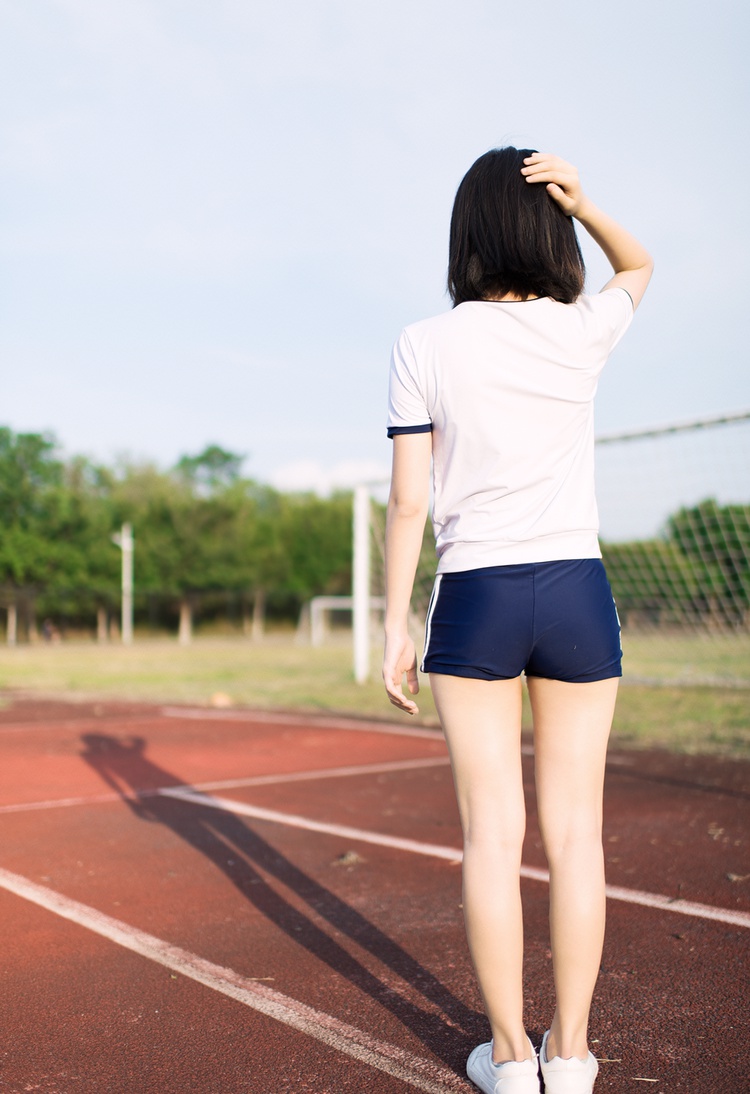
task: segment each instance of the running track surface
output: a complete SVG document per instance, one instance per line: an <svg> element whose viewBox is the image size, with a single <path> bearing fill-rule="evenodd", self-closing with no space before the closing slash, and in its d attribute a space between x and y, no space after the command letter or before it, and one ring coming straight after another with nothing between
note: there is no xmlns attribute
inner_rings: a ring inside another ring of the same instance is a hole
<svg viewBox="0 0 750 1094"><path fill-rule="evenodd" d="M460 834L444 744L435 730L330 717L102 704L17 701L0 711L0 910L3 926L1 1090L80 1094L241 1094L346 1094L472 1091L463 1068L469 1049L489 1036L465 946L460 902ZM601 1061L597 1092L736 1092L750 1090L747 1065L748 955L750 948L750 862L748 856L749 763L613 750L608 767L605 832L610 892L607 941L591 1022L592 1048ZM535 817L531 748L526 744L524 762L529 818L522 887L527 928L526 1020L537 1046L551 1014L552 994L546 924L548 889Z"/></svg>

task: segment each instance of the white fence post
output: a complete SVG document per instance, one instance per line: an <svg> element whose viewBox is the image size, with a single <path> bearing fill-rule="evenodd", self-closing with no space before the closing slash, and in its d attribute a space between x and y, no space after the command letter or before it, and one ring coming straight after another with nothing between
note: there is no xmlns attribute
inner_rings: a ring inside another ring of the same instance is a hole
<svg viewBox="0 0 750 1094"><path fill-rule="evenodd" d="M113 535L112 540L122 551L122 591L121 614L121 636L123 644L132 644L133 638L133 562L134 540L131 524L126 522L122 526L121 532Z"/></svg>

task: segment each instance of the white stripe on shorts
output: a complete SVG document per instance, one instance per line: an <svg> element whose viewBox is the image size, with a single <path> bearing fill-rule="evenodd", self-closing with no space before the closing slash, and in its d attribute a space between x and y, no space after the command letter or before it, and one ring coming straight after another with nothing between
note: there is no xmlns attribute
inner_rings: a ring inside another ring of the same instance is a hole
<svg viewBox="0 0 750 1094"><path fill-rule="evenodd" d="M431 633L431 624L438 597L442 575L436 575L434 584L428 608L425 624L425 637L423 655L420 671L425 672L424 663L427 655Z"/></svg>

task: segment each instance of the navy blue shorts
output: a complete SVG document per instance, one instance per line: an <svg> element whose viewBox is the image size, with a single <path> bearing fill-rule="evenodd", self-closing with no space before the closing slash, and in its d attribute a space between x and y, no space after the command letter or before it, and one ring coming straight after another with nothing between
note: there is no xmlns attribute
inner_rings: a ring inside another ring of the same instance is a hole
<svg viewBox="0 0 750 1094"><path fill-rule="evenodd" d="M427 615L422 671L489 680L515 678L521 674L572 682L588 682L622 676L620 626L610 586L601 559L583 559L491 567L437 575Z"/></svg>

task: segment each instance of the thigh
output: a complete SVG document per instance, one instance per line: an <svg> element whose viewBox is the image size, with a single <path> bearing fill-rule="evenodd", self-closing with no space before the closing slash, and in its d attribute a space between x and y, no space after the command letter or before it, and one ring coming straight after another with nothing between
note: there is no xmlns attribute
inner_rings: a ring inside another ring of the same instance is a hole
<svg viewBox="0 0 750 1094"><path fill-rule="evenodd" d="M521 766L520 737L521 731L522 687L520 679L490 681L433 673L430 677L432 691L450 753L457 798L465 839L487 832L516 840L520 831L522 836L525 815Z"/></svg>
<svg viewBox="0 0 750 1094"><path fill-rule="evenodd" d="M528 682L534 723L535 770L539 820L543 838L548 851L583 836L595 834L601 830L603 787L607 747L619 680L615 678L587 683L578 683L531 677Z"/></svg>

